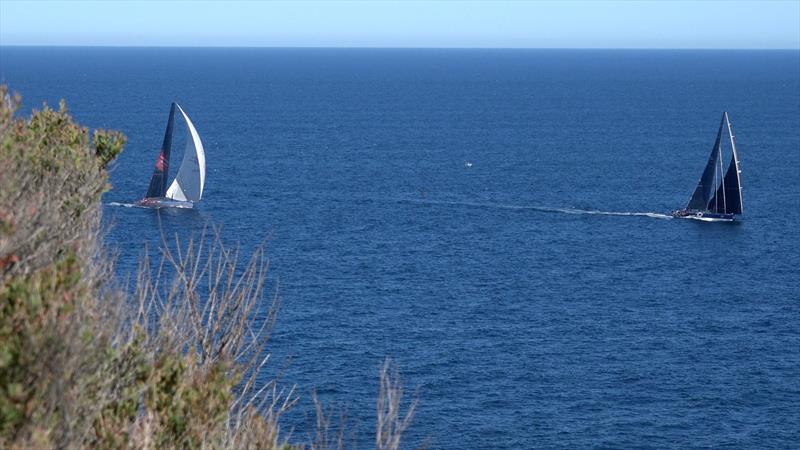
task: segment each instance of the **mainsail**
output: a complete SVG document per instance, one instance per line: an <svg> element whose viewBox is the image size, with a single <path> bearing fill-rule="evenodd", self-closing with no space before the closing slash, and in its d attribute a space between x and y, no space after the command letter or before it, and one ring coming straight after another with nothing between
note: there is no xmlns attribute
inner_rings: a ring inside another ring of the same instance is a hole
<svg viewBox="0 0 800 450"><path fill-rule="evenodd" d="M157 159L147 192L145 198L151 198L164 197L167 187L167 180L171 147L176 103L172 103L166 130L162 146Z"/></svg>
<svg viewBox="0 0 800 450"><path fill-rule="evenodd" d="M157 160L147 193L145 198L166 198L186 202L196 202L201 199L205 180L205 158L203 146L199 136L192 122L182 108L176 103L172 103L163 144ZM169 170L169 163L173 136L175 109L181 112L187 131L187 141L182 162L175 178L167 189L167 182Z"/></svg>
<svg viewBox="0 0 800 450"><path fill-rule="evenodd" d="M742 214L742 199L739 164L732 127L726 111L722 118L714 147L698 184L687 206L687 210L706 211L723 214ZM731 149L731 156L728 167L723 176L722 133L726 127Z"/></svg>
<svg viewBox="0 0 800 450"><path fill-rule="evenodd" d="M715 187L715 176L718 157L721 152L721 139L724 122L724 115L716 137L715 143L710 155L706 166L695 190L687 205L687 209L694 210L704 210L708 204Z"/></svg>

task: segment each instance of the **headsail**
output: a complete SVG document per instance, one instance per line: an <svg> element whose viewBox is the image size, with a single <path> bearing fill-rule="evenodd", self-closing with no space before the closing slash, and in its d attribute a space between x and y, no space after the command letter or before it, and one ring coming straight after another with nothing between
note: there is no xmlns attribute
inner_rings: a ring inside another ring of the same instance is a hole
<svg viewBox="0 0 800 450"><path fill-rule="evenodd" d="M725 113L720 124L715 143L699 182L687 206L688 210L702 210L706 209L708 205L715 188L715 177L717 161L720 154L721 139L725 118Z"/></svg>
<svg viewBox="0 0 800 450"><path fill-rule="evenodd" d="M172 103L163 143L157 160L155 166L145 198L164 197L167 189L167 181L174 121L174 116L176 104Z"/></svg>
<svg viewBox="0 0 800 450"><path fill-rule="evenodd" d="M193 124L187 115L179 105L173 104L178 108L186 125L188 137L183 159L180 167L174 180L166 191L166 197L175 200L196 202L201 199L204 186L205 174L205 158L203 146L199 136Z"/></svg>

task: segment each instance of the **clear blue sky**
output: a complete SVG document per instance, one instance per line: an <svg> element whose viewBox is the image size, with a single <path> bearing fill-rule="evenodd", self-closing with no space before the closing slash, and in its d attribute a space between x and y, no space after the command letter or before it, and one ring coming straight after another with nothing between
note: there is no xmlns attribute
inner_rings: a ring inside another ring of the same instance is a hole
<svg viewBox="0 0 800 450"><path fill-rule="evenodd" d="M800 48L800 0L748 1L538 1L522 2L460 1L407 1L403 2L355 1L304 1L282 2L240 1L34 1L0 0L0 45L211 46L413 47L505 47L574 48Z"/></svg>

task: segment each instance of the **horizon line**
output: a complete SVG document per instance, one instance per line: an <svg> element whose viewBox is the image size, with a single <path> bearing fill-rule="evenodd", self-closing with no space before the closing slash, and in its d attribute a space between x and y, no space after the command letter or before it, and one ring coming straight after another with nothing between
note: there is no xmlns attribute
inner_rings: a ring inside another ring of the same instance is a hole
<svg viewBox="0 0 800 450"><path fill-rule="evenodd" d="M404 50L408 49L423 50L673 50L690 51L695 50L702 51L719 50L742 51L800 51L800 47L756 47L752 48L732 47L521 47L481 46L337 46L277 45L136 45L124 44L120 45L110 44L0 44L0 48L6 47L69 48L154 48L177 49L181 48L208 49L371 49Z"/></svg>

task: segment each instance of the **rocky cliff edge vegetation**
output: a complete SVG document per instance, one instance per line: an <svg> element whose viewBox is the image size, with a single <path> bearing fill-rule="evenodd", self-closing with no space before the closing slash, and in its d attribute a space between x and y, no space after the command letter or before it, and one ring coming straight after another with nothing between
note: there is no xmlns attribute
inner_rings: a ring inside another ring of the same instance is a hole
<svg viewBox="0 0 800 450"><path fill-rule="evenodd" d="M92 448L113 449L212 448L219 449L342 448L347 444L343 427L333 424L317 401L317 425L306 442L297 442L281 430L281 416L297 402L297 392L274 381L263 382L263 370L268 360L267 341L276 317L279 296L263 289L268 263L262 248L243 262L238 250L225 247L213 230L170 251L165 244L157 265L143 257L134 289L123 290L114 282L113 260L101 241L101 194L109 188L107 168L123 149L126 137L117 131L90 131L74 122L62 101L57 111L46 106L23 119L16 116L20 99L0 85L0 448ZM380 372L375 442L378 449L397 449L413 414L415 402L402 403L403 390L387 362Z"/></svg>

